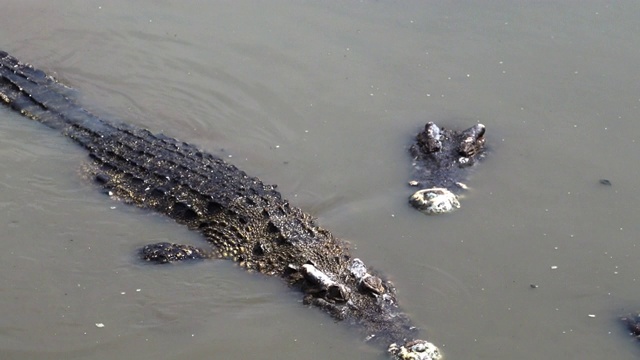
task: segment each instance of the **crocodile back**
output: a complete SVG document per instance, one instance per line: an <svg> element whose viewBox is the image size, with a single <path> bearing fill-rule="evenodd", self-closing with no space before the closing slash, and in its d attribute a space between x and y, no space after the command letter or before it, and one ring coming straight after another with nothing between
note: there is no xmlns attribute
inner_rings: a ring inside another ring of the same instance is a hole
<svg viewBox="0 0 640 360"><path fill-rule="evenodd" d="M288 203L272 185L267 185L219 158L187 143L131 125L102 120L74 102L71 89L42 72L0 51L0 99L23 115L60 131L87 150L91 161L85 168L86 174L113 196L128 203L161 213L203 234L210 244L213 256L231 259L248 270L281 277L304 293L304 302L321 308L338 320L348 319L364 331L368 337L386 344L412 338L416 331L409 318L398 309L394 285L370 273L362 266L355 272L353 265L363 263L352 258L347 244L317 225L314 218Z"/></svg>

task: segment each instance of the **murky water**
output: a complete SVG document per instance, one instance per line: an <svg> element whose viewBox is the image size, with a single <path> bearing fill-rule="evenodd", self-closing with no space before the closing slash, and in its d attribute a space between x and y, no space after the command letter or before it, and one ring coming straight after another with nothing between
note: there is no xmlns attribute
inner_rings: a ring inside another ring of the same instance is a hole
<svg viewBox="0 0 640 360"><path fill-rule="evenodd" d="M448 359L637 359L640 348L616 321L617 316L640 308L637 188L640 122L640 31L637 19L640 3L632 1L496 2L367 1L303 3L275 2L117 1L4 1L0 15L0 48L55 75L78 90L82 104L104 117L118 118L197 144L270 183L277 183L286 198L319 218L321 224L354 243L355 253L394 279L403 305L430 340L441 346ZM161 267L145 266L136 261L133 251L146 243L164 240L199 243L200 237L162 217L109 200L77 174L86 154L61 136L0 107L0 222L2 245L0 256L0 356L4 359L193 359L252 358L267 359L386 358L342 324L337 324L318 311L305 308L279 280L248 274L223 261ZM429 218L407 208L409 161L406 149L411 137L427 120L458 128L482 121L487 127L490 156L474 172L462 209L451 216ZM606 177L613 186L599 184Z"/></svg>

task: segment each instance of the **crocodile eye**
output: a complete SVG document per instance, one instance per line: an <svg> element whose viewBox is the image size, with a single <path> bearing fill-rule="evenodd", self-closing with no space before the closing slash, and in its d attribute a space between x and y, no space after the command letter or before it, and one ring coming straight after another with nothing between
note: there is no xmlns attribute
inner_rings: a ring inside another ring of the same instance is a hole
<svg viewBox="0 0 640 360"><path fill-rule="evenodd" d="M328 287L327 292L327 298L338 302L345 302L349 299L350 295L348 288L340 284L336 284Z"/></svg>
<svg viewBox="0 0 640 360"><path fill-rule="evenodd" d="M385 290L382 284L382 280L376 276L369 275L363 277L360 282L362 289L378 295L384 293Z"/></svg>

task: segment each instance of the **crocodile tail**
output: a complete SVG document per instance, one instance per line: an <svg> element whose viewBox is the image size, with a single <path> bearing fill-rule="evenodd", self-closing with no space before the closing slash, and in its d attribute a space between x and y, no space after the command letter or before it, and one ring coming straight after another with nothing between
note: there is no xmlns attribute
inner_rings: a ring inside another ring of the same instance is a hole
<svg viewBox="0 0 640 360"><path fill-rule="evenodd" d="M29 64L23 63L7 53L0 50L0 99L13 109L18 111L23 115L69 135L74 132L74 128L80 128L103 136L111 134L115 129L109 124L99 119L75 103L67 96L72 90Z"/></svg>

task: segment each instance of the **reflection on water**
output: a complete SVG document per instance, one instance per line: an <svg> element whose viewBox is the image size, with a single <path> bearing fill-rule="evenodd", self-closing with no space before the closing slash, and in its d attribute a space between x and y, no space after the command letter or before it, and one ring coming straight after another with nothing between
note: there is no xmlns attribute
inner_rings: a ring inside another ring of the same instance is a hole
<svg viewBox="0 0 640 360"><path fill-rule="evenodd" d="M531 3L439 4L428 2L360 2L356 4L220 3L95 3L79 1L65 5L12 2L3 6L3 49L37 65L78 89L81 102L101 116L125 120L188 141L225 158L268 183L275 183L291 202L318 216L321 224L352 243L356 254L395 281L404 308L450 359L637 358L640 350L615 317L640 308L636 211L637 183L639 89L636 2ZM1 358L98 359L133 357L147 359L258 357L264 359L385 358L342 324L336 324L321 313L307 309L278 281L244 273L227 262L207 262L191 266L148 267L139 265L132 254L143 243L177 239L198 244L200 238L163 218L109 200L76 175L85 154L63 138L2 108L0 127L0 206L3 231L0 343ZM411 138L428 120L459 129L479 121L486 125L490 153L473 174L461 210L447 217L428 218L407 207L410 160L406 150ZM598 183L609 178L611 187Z"/></svg>

